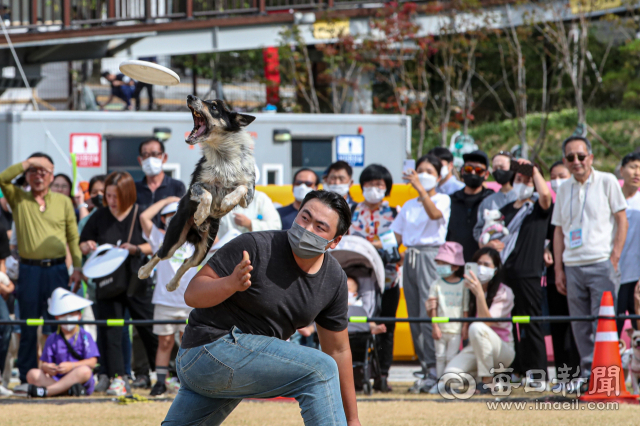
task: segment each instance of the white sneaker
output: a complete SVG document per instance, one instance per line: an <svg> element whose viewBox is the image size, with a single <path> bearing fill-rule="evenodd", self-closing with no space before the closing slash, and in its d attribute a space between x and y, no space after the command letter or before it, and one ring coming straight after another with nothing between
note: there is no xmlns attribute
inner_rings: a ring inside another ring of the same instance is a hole
<svg viewBox="0 0 640 426"><path fill-rule="evenodd" d="M125 396L127 393L124 380L118 377L117 377L112 380L112 381L107 391L106 392L107 395L116 396Z"/></svg>
<svg viewBox="0 0 640 426"><path fill-rule="evenodd" d="M10 390L1 385L0 386L0 397L8 397L13 395L13 392Z"/></svg>

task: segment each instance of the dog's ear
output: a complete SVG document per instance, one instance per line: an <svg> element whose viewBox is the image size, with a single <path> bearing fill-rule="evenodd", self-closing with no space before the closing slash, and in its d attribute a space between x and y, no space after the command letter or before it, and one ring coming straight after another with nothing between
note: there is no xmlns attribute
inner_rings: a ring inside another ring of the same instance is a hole
<svg viewBox="0 0 640 426"><path fill-rule="evenodd" d="M256 119L256 117L244 114L233 112L231 115L231 119L235 121L239 127L243 127L247 126L251 123Z"/></svg>

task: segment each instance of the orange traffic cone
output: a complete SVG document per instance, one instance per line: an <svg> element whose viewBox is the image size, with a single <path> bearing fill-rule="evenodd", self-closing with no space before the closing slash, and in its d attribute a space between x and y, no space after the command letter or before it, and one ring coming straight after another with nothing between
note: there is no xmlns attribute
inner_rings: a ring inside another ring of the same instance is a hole
<svg viewBox="0 0 640 426"><path fill-rule="evenodd" d="M621 364L616 323L614 319L599 319L597 329L588 393L579 397L580 401L614 401L630 403L638 403L638 397L631 394L626 390L624 374ZM602 298L598 316L616 316L611 292L604 292Z"/></svg>

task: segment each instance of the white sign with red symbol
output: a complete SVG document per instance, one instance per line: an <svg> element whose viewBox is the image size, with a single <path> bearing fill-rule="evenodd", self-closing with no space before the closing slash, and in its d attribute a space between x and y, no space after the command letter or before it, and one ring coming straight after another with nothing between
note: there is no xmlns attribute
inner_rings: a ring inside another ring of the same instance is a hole
<svg viewBox="0 0 640 426"><path fill-rule="evenodd" d="M85 134L70 134L70 153L76 154L77 167L101 167L101 153L102 139L101 134L96 134L89 133Z"/></svg>

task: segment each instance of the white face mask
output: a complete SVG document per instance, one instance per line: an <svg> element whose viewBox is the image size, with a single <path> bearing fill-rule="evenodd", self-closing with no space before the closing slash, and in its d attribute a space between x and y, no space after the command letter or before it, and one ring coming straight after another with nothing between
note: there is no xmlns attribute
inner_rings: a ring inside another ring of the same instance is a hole
<svg viewBox="0 0 640 426"><path fill-rule="evenodd" d="M163 160L160 158L150 157L142 161L142 169L146 176L155 176L159 174L162 170L162 166Z"/></svg>
<svg viewBox="0 0 640 426"><path fill-rule="evenodd" d="M418 175L421 184L426 191L429 191L435 187L437 183L437 178L429 173L424 172L419 174Z"/></svg>
<svg viewBox="0 0 640 426"><path fill-rule="evenodd" d="M533 186L529 186L523 183L517 183L513 185L513 191L515 191L518 200L524 200L528 199L533 195L534 191L535 188Z"/></svg>
<svg viewBox="0 0 640 426"><path fill-rule="evenodd" d="M558 178L551 181L551 187L554 192L557 193L559 188L564 182L568 180L569 179L564 179Z"/></svg>
<svg viewBox="0 0 640 426"><path fill-rule="evenodd" d="M479 264L478 269L478 274L477 278L481 283L485 283L489 281L494 277L496 269L494 268L490 268Z"/></svg>
<svg viewBox="0 0 640 426"><path fill-rule="evenodd" d="M348 305L353 305L357 300L358 294L355 292L348 292Z"/></svg>
<svg viewBox="0 0 640 426"><path fill-rule="evenodd" d="M324 186L327 191L334 192L343 197L349 193L350 184L332 184L334 185L325 184L325 186Z"/></svg>
<svg viewBox="0 0 640 426"><path fill-rule="evenodd" d="M59 320L64 321L78 321L82 318L81 317L77 315L64 315L59 318ZM69 332L74 330L76 328L77 324L64 324L60 327L64 330Z"/></svg>
<svg viewBox="0 0 640 426"><path fill-rule="evenodd" d="M449 170L448 165L446 166L442 166L441 170L440 171L440 176L443 180L444 179L449 175Z"/></svg>
<svg viewBox="0 0 640 426"><path fill-rule="evenodd" d="M313 190L313 188L311 188L305 185L306 184L300 184L302 185L294 186L293 189L293 193L295 200L299 202L303 201L307 194Z"/></svg>
<svg viewBox="0 0 640 426"><path fill-rule="evenodd" d="M385 195L385 190L375 187L365 187L363 193L363 195L366 201L371 204L376 204L380 203L383 199Z"/></svg>

